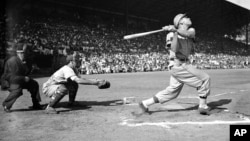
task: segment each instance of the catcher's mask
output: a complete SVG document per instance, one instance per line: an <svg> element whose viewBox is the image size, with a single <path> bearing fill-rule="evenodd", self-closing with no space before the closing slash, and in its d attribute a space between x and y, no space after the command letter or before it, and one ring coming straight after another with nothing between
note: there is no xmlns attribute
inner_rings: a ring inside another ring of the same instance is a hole
<svg viewBox="0 0 250 141"><path fill-rule="evenodd" d="M67 63L67 64L71 62L71 61L76 63L76 68L80 67L81 64L80 59L80 55L77 53L72 54L74 55L68 55L66 59Z"/></svg>

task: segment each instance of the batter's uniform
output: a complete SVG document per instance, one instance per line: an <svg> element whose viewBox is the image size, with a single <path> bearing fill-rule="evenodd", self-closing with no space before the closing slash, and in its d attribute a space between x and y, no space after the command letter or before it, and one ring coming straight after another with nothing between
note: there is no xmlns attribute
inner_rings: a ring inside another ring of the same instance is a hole
<svg viewBox="0 0 250 141"><path fill-rule="evenodd" d="M169 86L165 89L157 93L154 97L154 99L160 103L164 103L173 99L177 97L180 93L182 89L184 84L196 88L198 92L199 97L203 97L206 98L210 93L210 79L209 75L193 67L189 62L188 56L190 55L191 51L191 50L194 46L194 40L191 38L186 38L181 36L176 33L172 33L170 32L167 36L167 43L169 43L168 39L169 40L171 40L171 44L170 59L173 63L173 65L170 70L169 72L171 73Z"/></svg>
<svg viewBox="0 0 250 141"><path fill-rule="evenodd" d="M60 100L57 101L57 104L65 95L69 94L69 103L74 103L78 88L78 83L70 80L74 80L75 77L78 77L76 71L70 67L66 65L65 65L55 72L43 85L42 90L44 94L52 99L55 99L56 97L60 97Z"/></svg>

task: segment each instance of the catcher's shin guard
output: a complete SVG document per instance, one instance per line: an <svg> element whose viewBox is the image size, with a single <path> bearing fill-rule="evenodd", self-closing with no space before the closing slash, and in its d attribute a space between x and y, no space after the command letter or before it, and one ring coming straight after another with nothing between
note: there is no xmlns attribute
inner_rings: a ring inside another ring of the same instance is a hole
<svg viewBox="0 0 250 141"><path fill-rule="evenodd" d="M59 101L65 96L61 94L57 94L51 102L50 100L49 106L54 108L57 103L59 103Z"/></svg>
<svg viewBox="0 0 250 141"><path fill-rule="evenodd" d="M75 102L75 98L77 93L75 92L69 92L69 103L71 104Z"/></svg>
<svg viewBox="0 0 250 141"><path fill-rule="evenodd" d="M69 103L72 104L75 102L76 95L78 90L78 83L74 82L72 82L66 87L68 87L69 93Z"/></svg>

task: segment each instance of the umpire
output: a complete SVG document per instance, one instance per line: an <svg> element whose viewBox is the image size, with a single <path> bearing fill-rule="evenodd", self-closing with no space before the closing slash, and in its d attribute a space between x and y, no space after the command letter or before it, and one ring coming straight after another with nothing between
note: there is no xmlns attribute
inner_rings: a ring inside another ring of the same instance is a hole
<svg viewBox="0 0 250 141"><path fill-rule="evenodd" d="M24 52L22 44L14 44L14 43L8 48L7 49L7 60L5 63L4 70L3 74L1 78L2 89L10 91L8 97L4 100L2 104L5 112L11 112L11 108L17 99L18 98L23 94L22 89L27 89L31 94L31 95L33 106L29 108L36 109L42 109L42 107L39 103L41 100L39 90L39 84L34 80L28 76L27 77L28 71L28 70L25 64L23 64L24 56Z"/></svg>

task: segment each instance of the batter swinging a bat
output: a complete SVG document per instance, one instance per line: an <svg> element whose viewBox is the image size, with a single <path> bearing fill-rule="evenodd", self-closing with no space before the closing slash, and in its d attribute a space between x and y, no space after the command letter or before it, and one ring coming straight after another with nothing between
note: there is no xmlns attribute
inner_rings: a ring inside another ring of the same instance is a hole
<svg viewBox="0 0 250 141"><path fill-rule="evenodd" d="M189 62L188 58L192 48L193 46L194 48L195 29L191 27L192 23L190 18L185 15L187 14L177 14L174 19L174 25L165 26L161 29L171 32L167 36L167 43L170 47L170 58L169 69L171 74L170 78L170 82L169 86L165 89L157 93L152 97L148 99L139 102L140 113L136 113L136 116L144 114L149 114L149 106L150 106L156 103L160 103L162 104L176 98L180 93L184 85L185 84L192 87L196 88L198 92L199 100L199 106L198 110L200 114L205 114L205 115L209 114L210 109L207 104L207 97L210 93L210 79L209 75L193 67Z"/></svg>

